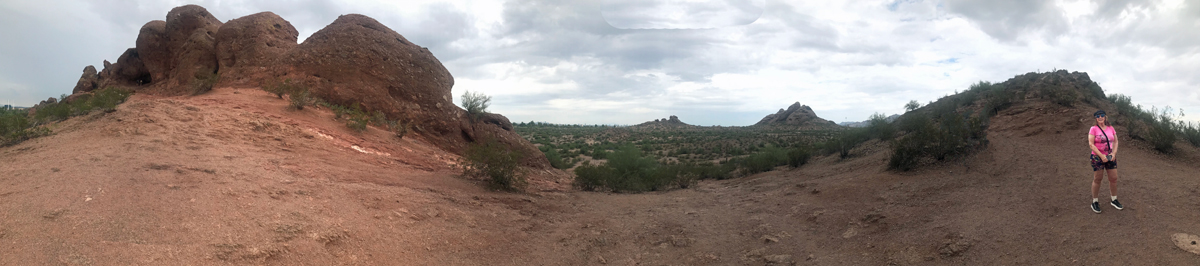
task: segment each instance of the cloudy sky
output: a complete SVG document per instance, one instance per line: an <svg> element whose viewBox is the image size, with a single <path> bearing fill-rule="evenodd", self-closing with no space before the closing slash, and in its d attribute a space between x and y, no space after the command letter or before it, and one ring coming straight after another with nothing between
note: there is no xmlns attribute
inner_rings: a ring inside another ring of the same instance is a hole
<svg viewBox="0 0 1200 266"><path fill-rule="evenodd" d="M999 1L930 0L866 1L714 0L502 0L364 1L304 0L270 1L0 0L0 104L25 106L70 92L85 65L102 66L102 60L114 61L126 48L133 47L139 27L151 20L163 20L171 7L198 3L223 21L269 10L290 21L299 30L301 41L342 14L357 13L375 18L417 44L428 47L455 76L454 96L470 89L493 97L491 110L518 121L595 124L633 124L677 114L686 123L702 125L748 125L797 101L812 107L820 117L840 122L865 120L871 113L898 114L910 99L925 103L964 89L978 81L1001 82L1019 74L1059 69L1086 72L1108 92L1125 94L1144 106L1183 108L1186 120L1200 121L1200 51L1200 1L1025 0Z"/></svg>

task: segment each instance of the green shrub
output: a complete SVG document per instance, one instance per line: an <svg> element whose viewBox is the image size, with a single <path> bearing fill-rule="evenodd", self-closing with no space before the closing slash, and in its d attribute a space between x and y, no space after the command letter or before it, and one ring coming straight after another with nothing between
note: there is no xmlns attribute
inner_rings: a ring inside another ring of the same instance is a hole
<svg viewBox="0 0 1200 266"><path fill-rule="evenodd" d="M966 154L987 144L985 116L979 116L969 117L965 114L950 111L950 113L935 114L940 117L940 121L936 121L923 114L915 114L902 118L902 126L908 133L905 137L892 141L892 148L893 152L889 160L889 169L904 171L915 169L923 158L931 158L939 161Z"/></svg>
<svg viewBox="0 0 1200 266"><path fill-rule="evenodd" d="M286 79L282 81L275 79L263 86L262 89L277 96L279 99L283 99L283 96L286 95L295 90L295 85L291 79Z"/></svg>
<svg viewBox="0 0 1200 266"><path fill-rule="evenodd" d="M0 107L0 147L13 145L29 139L50 134L49 129L42 127L36 127L32 121L30 121L27 110L17 110L9 106Z"/></svg>
<svg viewBox="0 0 1200 266"><path fill-rule="evenodd" d="M759 153L752 154L743 160L741 165L745 175L764 172L772 170L777 166L788 165L789 159L787 152L777 147L769 146L762 149Z"/></svg>
<svg viewBox="0 0 1200 266"><path fill-rule="evenodd" d="M1146 135L1146 140L1150 142L1155 149L1161 152L1170 153L1174 151L1174 144L1176 140L1176 132L1173 128L1174 124L1170 115L1170 107L1166 107L1160 111L1153 107L1150 113L1152 117L1148 124L1148 131Z"/></svg>
<svg viewBox="0 0 1200 266"><path fill-rule="evenodd" d="M491 97L480 93L473 93L467 90L461 97L461 101L468 114L469 117L473 122L478 120L484 113L487 113L487 109L490 104Z"/></svg>
<svg viewBox="0 0 1200 266"><path fill-rule="evenodd" d="M688 165L676 165L662 166L653 158L642 155L641 150L631 145L621 147L609 155L607 163L597 165L585 164L575 168L576 179L575 186L583 190L594 190L609 189L615 192L637 192L662 190L674 187L686 187L702 176L694 166Z"/></svg>
<svg viewBox="0 0 1200 266"><path fill-rule="evenodd" d="M1200 147L1200 125L1195 124L1191 123L1181 124L1180 129L1182 132L1185 139L1195 147Z"/></svg>
<svg viewBox="0 0 1200 266"><path fill-rule="evenodd" d="M523 172L519 164L525 156L518 150L510 148L492 139L469 144L465 154L465 161L461 162L464 176L484 178L488 181L489 186L494 189L510 191L517 191L523 188L526 182Z"/></svg>
<svg viewBox="0 0 1200 266"><path fill-rule="evenodd" d="M1075 101L1079 98L1079 94L1074 90L1069 88L1058 86L1050 86L1042 88L1043 97L1050 99L1054 103L1064 106L1068 107L1072 107Z"/></svg>
<svg viewBox="0 0 1200 266"><path fill-rule="evenodd" d="M799 167L807 163L811 156L811 153L807 147L800 147L789 150L787 154L788 160L788 165L794 168Z"/></svg>
<svg viewBox="0 0 1200 266"><path fill-rule="evenodd" d="M195 78L192 83L192 96L200 95L208 92L212 90L213 86L219 81L220 75L216 71L212 70L204 69L200 69L195 73L194 78Z"/></svg>
<svg viewBox="0 0 1200 266"><path fill-rule="evenodd" d="M38 125L67 119L73 116L85 115L94 110L109 112L115 111L117 106L125 101L133 93L127 90L110 87L94 91L90 94L83 94L68 103L65 95L56 103L39 105L31 120L28 110L17 110L11 107L0 108L0 146L12 145L22 141L41 136L49 135L51 131L47 128Z"/></svg>
<svg viewBox="0 0 1200 266"><path fill-rule="evenodd" d="M391 120L387 122L387 126L388 130L394 132L399 139L403 139L403 138L410 130L410 123L396 120Z"/></svg>
<svg viewBox="0 0 1200 266"><path fill-rule="evenodd" d="M548 149L544 153L550 163L552 167L559 169L567 169L574 165L568 164L564 162L557 149Z"/></svg>
<svg viewBox="0 0 1200 266"><path fill-rule="evenodd" d="M883 141L887 141L892 139L896 133L896 129L887 119L885 115L876 112L875 114L871 115L868 121L867 130L870 137L882 140Z"/></svg>
<svg viewBox="0 0 1200 266"><path fill-rule="evenodd" d="M289 106L296 110L303 110L304 106L312 105L313 99L310 94L309 90L305 87L301 86L297 86L294 90L289 93Z"/></svg>

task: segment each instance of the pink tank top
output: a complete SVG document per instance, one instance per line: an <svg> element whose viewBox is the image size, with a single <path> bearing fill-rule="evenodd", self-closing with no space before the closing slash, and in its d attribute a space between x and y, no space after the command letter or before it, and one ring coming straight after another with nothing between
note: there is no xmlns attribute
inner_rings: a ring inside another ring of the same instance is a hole
<svg viewBox="0 0 1200 266"><path fill-rule="evenodd" d="M1094 144L1099 151L1105 155L1112 153L1110 142L1115 142L1116 138L1115 133L1115 129L1110 126L1106 126L1102 132L1098 126L1092 126L1090 130L1089 134L1093 136ZM1093 151L1092 153L1094 156L1095 154Z"/></svg>

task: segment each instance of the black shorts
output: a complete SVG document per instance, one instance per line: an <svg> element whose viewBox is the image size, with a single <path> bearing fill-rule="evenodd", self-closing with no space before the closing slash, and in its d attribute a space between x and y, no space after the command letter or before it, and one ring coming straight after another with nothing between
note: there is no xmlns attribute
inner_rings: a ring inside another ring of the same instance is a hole
<svg viewBox="0 0 1200 266"><path fill-rule="evenodd" d="M1113 160L1106 163L1102 161L1100 157L1096 155L1090 155L1091 165L1094 171L1099 171L1102 169L1117 169L1117 163Z"/></svg>

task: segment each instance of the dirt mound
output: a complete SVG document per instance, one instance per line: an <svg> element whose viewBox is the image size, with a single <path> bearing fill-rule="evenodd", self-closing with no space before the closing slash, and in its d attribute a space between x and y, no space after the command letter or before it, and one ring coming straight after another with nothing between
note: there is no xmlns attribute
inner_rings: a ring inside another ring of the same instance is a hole
<svg viewBox="0 0 1200 266"><path fill-rule="evenodd" d="M454 105L451 89L454 83L452 75L428 49L410 42L401 35L370 17L356 14L343 15L300 44L296 44L298 32L289 22L271 12L261 12L222 23L200 6L188 5L175 8L168 13L166 21L152 21L141 27L136 48L128 49L115 64L105 63L105 69L98 74L98 87L118 86L158 95L183 95L192 92L191 85L199 79L218 73L217 86L262 86L288 79L309 89L313 95L329 103L344 106L358 105L368 113L382 112L388 119L410 123L418 134L426 135L434 145L455 153L463 153L468 143L492 138L526 153L524 165L544 169L551 167L544 155L514 132L508 119L498 114L488 114L479 124L469 121L464 110Z"/></svg>
<svg viewBox="0 0 1200 266"><path fill-rule="evenodd" d="M808 105L802 105L797 101L786 109L780 109L777 113L767 115L754 126L794 127L803 129L826 128L835 128L839 126L832 121L823 119L817 116L813 110Z"/></svg>

